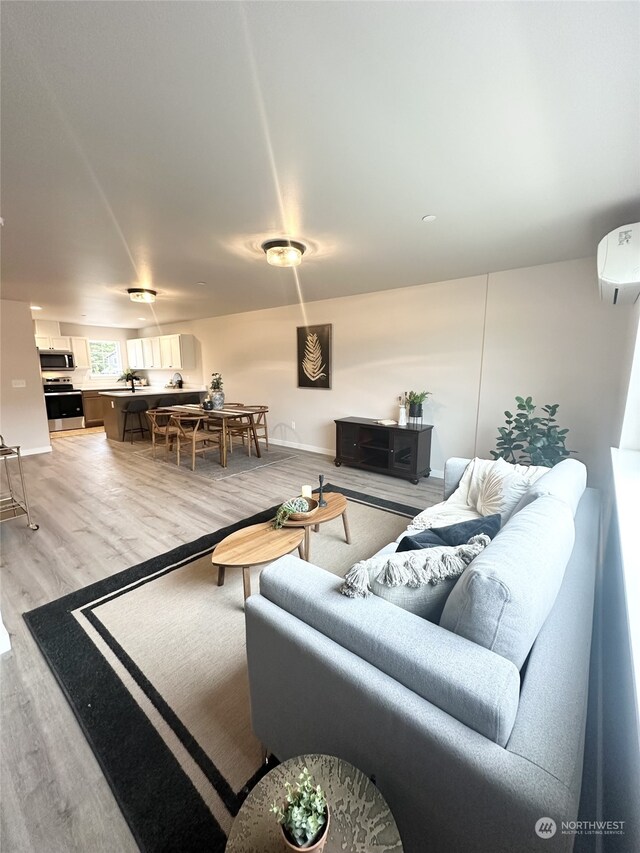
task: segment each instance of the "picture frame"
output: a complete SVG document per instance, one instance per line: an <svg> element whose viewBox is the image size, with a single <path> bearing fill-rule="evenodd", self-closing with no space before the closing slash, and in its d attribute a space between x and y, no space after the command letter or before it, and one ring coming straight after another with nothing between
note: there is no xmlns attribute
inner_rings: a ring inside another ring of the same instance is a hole
<svg viewBox="0 0 640 853"><path fill-rule="evenodd" d="M322 324L318 325L297 327L297 360L298 388L331 389L332 359L332 324Z"/></svg>

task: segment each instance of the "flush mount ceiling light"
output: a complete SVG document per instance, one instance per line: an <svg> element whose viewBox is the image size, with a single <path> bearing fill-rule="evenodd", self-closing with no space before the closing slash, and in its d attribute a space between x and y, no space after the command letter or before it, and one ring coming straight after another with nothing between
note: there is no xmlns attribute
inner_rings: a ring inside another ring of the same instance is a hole
<svg viewBox="0 0 640 853"><path fill-rule="evenodd" d="M297 241L289 240L285 238L279 238L266 241L262 244L262 248L267 256L267 262L271 265L282 267L291 267L299 265L306 249L305 245Z"/></svg>
<svg viewBox="0 0 640 853"><path fill-rule="evenodd" d="M133 302L154 303L156 299L157 292L153 290L140 288L132 288L127 290L130 300Z"/></svg>

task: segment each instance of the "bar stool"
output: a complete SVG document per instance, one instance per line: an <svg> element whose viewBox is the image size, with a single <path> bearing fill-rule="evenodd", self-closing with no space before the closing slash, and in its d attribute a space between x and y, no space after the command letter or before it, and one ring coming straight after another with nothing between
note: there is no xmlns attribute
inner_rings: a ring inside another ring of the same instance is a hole
<svg viewBox="0 0 640 853"><path fill-rule="evenodd" d="M148 403L143 400L131 400L122 411L124 416L123 433L122 440L124 443L127 431L131 434L131 442L133 445L133 434L139 432L144 438L144 433L149 431L148 427L143 424L141 413L148 411ZM127 426L127 422L130 415L132 416L137 415L138 421L138 426Z"/></svg>

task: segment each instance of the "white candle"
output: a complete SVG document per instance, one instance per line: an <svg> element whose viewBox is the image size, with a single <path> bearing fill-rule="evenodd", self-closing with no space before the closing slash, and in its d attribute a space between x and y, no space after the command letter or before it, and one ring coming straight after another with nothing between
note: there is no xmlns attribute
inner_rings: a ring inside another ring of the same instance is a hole
<svg viewBox="0 0 640 853"><path fill-rule="evenodd" d="M302 485L301 488L301 496L304 498L309 498L309 500L312 496L312 486L310 485Z"/></svg>

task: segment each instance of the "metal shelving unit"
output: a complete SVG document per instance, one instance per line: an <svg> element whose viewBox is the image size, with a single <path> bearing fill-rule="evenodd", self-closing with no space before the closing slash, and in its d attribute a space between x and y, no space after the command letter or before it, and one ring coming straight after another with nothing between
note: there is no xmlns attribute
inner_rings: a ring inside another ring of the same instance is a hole
<svg viewBox="0 0 640 853"><path fill-rule="evenodd" d="M39 525L33 522L31 517L24 477L20 450L20 446L9 446L5 444L3 436L0 434L0 458L4 461L5 477L8 490L0 495L0 523L23 515L27 517L28 526L33 530L39 530ZM16 492L11 473L10 461L16 459L18 464L18 475L20 482L21 492Z"/></svg>

